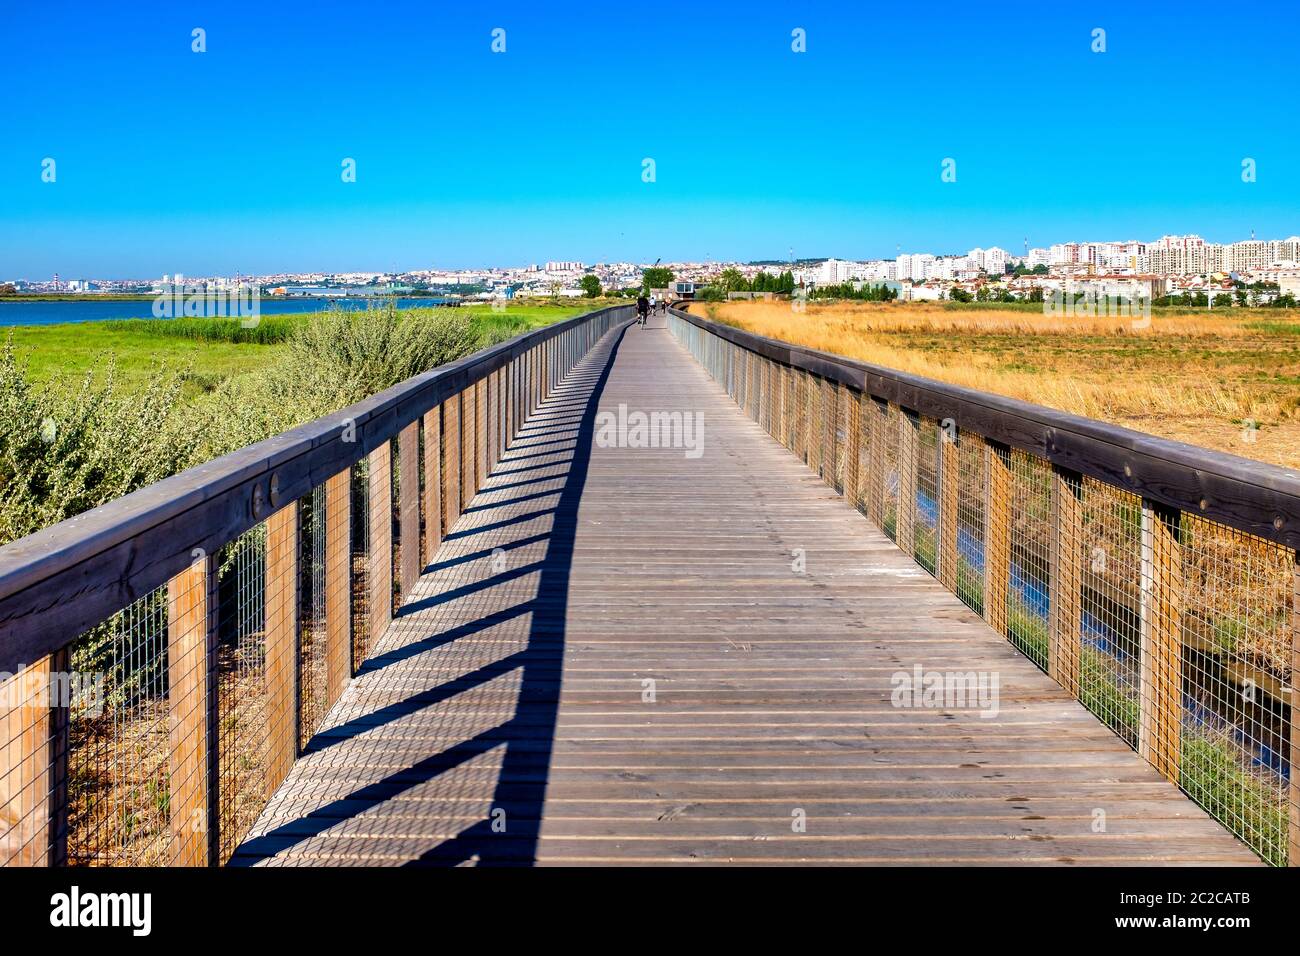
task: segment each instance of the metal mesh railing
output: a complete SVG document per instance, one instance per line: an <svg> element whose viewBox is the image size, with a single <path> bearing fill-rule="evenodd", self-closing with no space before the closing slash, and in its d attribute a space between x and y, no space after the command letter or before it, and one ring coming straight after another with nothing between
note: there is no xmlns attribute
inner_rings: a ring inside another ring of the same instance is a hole
<svg viewBox="0 0 1300 956"><path fill-rule="evenodd" d="M1181 787L1269 862L1283 865L1287 857L1289 794L1295 794L1292 778L1295 644L1295 555L1288 548L1185 514L1177 530L1179 596L1184 716L1176 742Z"/></svg>
<svg viewBox="0 0 1300 956"><path fill-rule="evenodd" d="M1300 865L1300 784L1292 768L1300 752L1294 730L1300 705L1293 677L1300 646L1300 588L1295 549L1202 516L1204 496L1181 512L1106 481L1064 469L1030 450L1009 447L971 428L958 428L959 404L935 418L908 408L754 351L675 314L669 328L752 416L759 416L778 440L852 502L902 548L1155 767L1269 863ZM758 397L745 390L752 355L771 369L753 380ZM1128 474L1126 461L1114 461L1115 472ZM819 374L833 357L818 356Z"/></svg>
<svg viewBox="0 0 1300 956"><path fill-rule="evenodd" d="M250 503L256 520L224 540L214 555L187 545L179 571L139 598L13 675L0 675L0 865L210 865L228 861L314 734L326 723L352 676L380 641L396 608L526 416L610 328L630 319L630 310L614 308L573 323L475 376L463 390L434 403L397 432L379 436L322 480L314 473L303 496L278 501L279 472L258 485ZM235 510L214 502L224 523ZM178 538L188 532L178 523L169 534Z"/></svg>

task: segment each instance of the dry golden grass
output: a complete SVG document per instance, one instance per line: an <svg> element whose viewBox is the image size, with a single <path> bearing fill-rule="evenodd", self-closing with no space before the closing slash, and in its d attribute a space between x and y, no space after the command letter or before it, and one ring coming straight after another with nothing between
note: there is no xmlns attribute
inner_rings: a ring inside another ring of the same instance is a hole
<svg viewBox="0 0 1300 956"><path fill-rule="evenodd" d="M1300 312L1280 310L1155 314L1148 324L1123 317L1049 317L1036 310L909 304L852 303L810 304L805 312L794 312L790 303L757 301L708 305L708 316L764 335L951 383L1001 394L1159 435L1290 467L1300 468Z"/></svg>

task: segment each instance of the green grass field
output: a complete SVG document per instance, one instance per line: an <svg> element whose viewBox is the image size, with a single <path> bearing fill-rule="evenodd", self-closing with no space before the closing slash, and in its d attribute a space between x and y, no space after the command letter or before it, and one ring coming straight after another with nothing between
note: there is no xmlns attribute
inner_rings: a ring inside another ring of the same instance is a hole
<svg viewBox="0 0 1300 956"><path fill-rule="evenodd" d="M232 376L251 371L273 359L291 329L313 313L300 314L263 316L257 327L248 330L232 319L132 319L34 326L17 326L7 329L21 361L27 364L30 381L76 386L87 372L101 373L113 358L119 383L130 391L156 378L161 370L184 372L187 395L192 396L211 389ZM530 303L494 311L490 306L465 306L460 309L472 315L486 345L608 304L598 300L566 300L560 303Z"/></svg>

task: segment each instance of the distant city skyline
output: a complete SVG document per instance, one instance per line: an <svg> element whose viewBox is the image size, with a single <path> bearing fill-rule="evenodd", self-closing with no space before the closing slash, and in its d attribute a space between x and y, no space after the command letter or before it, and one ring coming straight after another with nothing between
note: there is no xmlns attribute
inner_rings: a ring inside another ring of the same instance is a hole
<svg viewBox="0 0 1300 956"><path fill-rule="evenodd" d="M1196 232L1216 242L1292 234L1300 180L1300 131L1287 105L1294 72L1286 58L1256 55L1261 38L1294 35L1300 9L1281 1L1252 6L1234 30L1178 30L1177 25L1222 19L1222 6L1190 0L1166 11L1147 4L1086 10L1012 1L995 9L939 4L921 16L903 4L876 9L828 5L805 11L759 0L740 13L668 1L653 8L552 9L508 1L484 10L397 3L371 13L337 3L259 5L233 0L213 7L57 5L15 7L6 20L13 43L0 67L9 93L0 159L0 276L214 274L455 268L559 258L589 261L746 261L829 255L865 261L919 248L948 253L991 243L1007 249L1106 235L1114 240ZM1187 107L1162 107L1180 85L1193 96ZM806 53L792 49L795 29L806 35ZM495 29L503 29L505 52L492 52ZM203 30L204 52L193 52L195 29Z"/></svg>
<svg viewBox="0 0 1300 956"><path fill-rule="evenodd" d="M900 250L891 255L866 257L795 255L793 259L697 259L657 257L656 261L666 265L722 266L736 264L757 265L765 263L773 265L829 262L864 263L901 262L919 259L960 259L975 255L982 270L985 266L985 252L998 254L989 258L992 273L1008 262L1061 266L1092 265L1100 269L1177 274L1243 271L1280 263L1300 271L1300 229L1285 236L1255 236L1230 242L1216 242L1197 233L1181 235L1166 232L1154 239L1072 239L1038 245L1024 242L1012 249L995 243L975 246L962 252L934 245L927 248ZM548 272L580 272L594 269L630 266L640 269L655 264L648 261L622 260L599 261L542 259L524 263L487 262L463 267L420 266L404 269L310 269L294 271L238 271L234 273L195 273L184 270L162 274L163 279L184 275L191 279L234 278L345 277L354 280L387 276L524 272L532 269ZM0 281L45 284L54 279L64 282L157 282L157 276L91 276L65 272L43 276L0 276Z"/></svg>

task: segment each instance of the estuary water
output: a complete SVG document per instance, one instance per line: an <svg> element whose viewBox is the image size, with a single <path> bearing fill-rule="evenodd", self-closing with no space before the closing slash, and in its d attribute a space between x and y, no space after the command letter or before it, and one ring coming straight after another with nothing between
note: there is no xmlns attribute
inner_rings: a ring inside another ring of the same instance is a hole
<svg viewBox="0 0 1300 956"><path fill-rule="evenodd" d="M0 327L42 325L133 318L153 318L153 299L134 300L92 299L73 301L6 301L0 298ZM263 297L260 302L261 315L290 314L323 311L336 306L345 309L361 309L384 304L389 299L377 297L311 297L277 298ZM448 299L436 297L409 297L395 299L399 308L427 307L445 304Z"/></svg>

